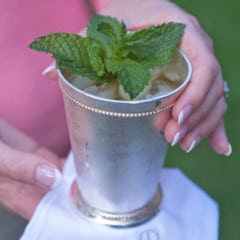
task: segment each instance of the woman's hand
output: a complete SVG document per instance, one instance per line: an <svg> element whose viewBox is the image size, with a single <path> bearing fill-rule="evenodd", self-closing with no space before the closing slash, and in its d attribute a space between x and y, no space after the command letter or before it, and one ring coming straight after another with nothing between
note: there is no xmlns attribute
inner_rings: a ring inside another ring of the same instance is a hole
<svg viewBox="0 0 240 240"><path fill-rule="evenodd" d="M57 156L49 150L40 147L31 139L1 119L0 120L0 205L26 219L30 219L39 202L49 189L54 187L60 183L61 179L61 172L58 170L62 160L59 160Z"/></svg>
<svg viewBox="0 0 240 240"><path fill-rule="evenodd" d="M212 41L209 37L203 30L196 19L174 4L166 0L120 0L112 0L100 14L112 16L124 21L129 29L140 29L155 24L159 24L170 21L185 23L186 25L185 33L179 46L186 54L190 60L193 70L191 80L185 90L180 96L170 112L161 113L161 117L157 118L155 122L157 127L161 130L165 132L166 139L173 145L179 143L184 151L189 152L203 139L207 137L212 147L216 152L227 156L231 154L231 146L226 135L223 121L223 117L227 107L224 96L224 85L220 66L214 54L213 50ZM43 72L51 78L58 78L53 66L50 66Z"/></svg>
<svg viewBox="0 0 240 240"><path fill-rule="evenodd" d="M223 117L227 107L224 96L224 85L220 66L214 54L213 50L212 41L209 37L203 30L196 19L174 4L165 0L144 0L140 1L136 0L124 0L120 1L116 0L112 0L102 13L106 15L110 15L124 21L130 29L137 29L154 24L158 24L172 21L186 23L185 33L179 46L186 54L189 58L193 68L193 71L190 83L178 99L173 108L171 114L166 115L163 127L160 116L156 123L160 129L164 131L167 140L173 145L179 142L183 150L190 152L203 138L207 137L213 149L218 153L227 155L231 155L231 146L226 135L223 121Z"/></svg>

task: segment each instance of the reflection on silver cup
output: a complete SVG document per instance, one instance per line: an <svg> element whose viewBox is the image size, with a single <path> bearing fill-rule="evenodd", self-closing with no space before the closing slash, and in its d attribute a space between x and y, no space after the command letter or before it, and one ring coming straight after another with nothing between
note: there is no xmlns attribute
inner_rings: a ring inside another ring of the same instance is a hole
<svg viewBox="0 0 240 240"><path fill-rule="evenodd" d="M85 215L101 223L116 226L128 226L143 222L154 216L159 209L162 196L159 184L159 175L165 159L168 145L163 134L156 130L153 121L156 115L160 116L170 110L181 91L189 81L191 74L191 66L186 56L180 51L181 61L182 61L181 70L184 74L181 84L175 89L160 96L154 96L148 99L130 101L106 99L89 94L77 88L66 79L64 73L58 71L60 80L60 85L63 92L66 113L72 149L74 157L77 174L77 187L76 192L78 209Z"/></svg>

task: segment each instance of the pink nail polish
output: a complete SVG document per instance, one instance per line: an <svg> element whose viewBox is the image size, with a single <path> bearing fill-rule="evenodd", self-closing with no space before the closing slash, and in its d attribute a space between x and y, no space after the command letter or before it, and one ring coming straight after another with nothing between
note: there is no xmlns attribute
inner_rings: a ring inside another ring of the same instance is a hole
<svg viewBox="0 0 240 240"><path fill-rule="evenodd" d="M230 156L232 152L232 147L230 143L228 146L228 150L224 155L228 157L229 156Z"/></svg>
<svg viewBox="0 0 240 240"><path fill-rule="evenodd" d="M175 135L173 140L171 144L171 146L173 146L177 144L185 135L187 131L187 127L185 126L183 126Z"/></svg>
<svg viewBox="0 0 240 240"><path fill-rule="evenodd" d="M188 149L187 148L186 153L188 153L192 151L201 140L201 139L199 136L195 138L192 142Z"/></svg>
<svg viewBox="0 0 240 240"><path fill-rule="evenodd" d="M192 105L188 105L182 109L179 114L178 119L178 125L181 125L190 114L191 114L192 110Z"/></svg>
<svg viewBox="0 0 240 240"><path fill-rule="evenodd" d="M43 70L42 74L43 76L47 75L50 71L56 68L56 64L54 63L52 64Z"/></svg>
<svg viewBox="0 0 240 240"><path fill-rule="evenodd" d="M59 185L61 181L62 175L58 169L50 167L50 166L45 165L41 165L36 168L35 178L38 183L49 188L54 188Z"/></svg>

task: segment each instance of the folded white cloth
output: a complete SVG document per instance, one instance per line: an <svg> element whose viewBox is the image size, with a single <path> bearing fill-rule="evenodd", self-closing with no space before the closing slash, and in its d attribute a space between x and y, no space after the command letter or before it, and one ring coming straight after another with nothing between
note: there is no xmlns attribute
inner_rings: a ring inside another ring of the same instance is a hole
<svg viewBox="0 0 240 240"><path fill-rule="evenodd" d="M80 214L70 199L70 187L75 175L73 164L73 158L70 153L63 171L63 180L60 186L49 192L43 199L36 210L34 215L26 228L21 240L48 240L52 239L61 240L71 240L75 239L88 240L198 240L202 239L211 240L218 240L218 220L219 216L217 203L190 180L178 169L162 169L160 180L163 192L163 200L160 212L153 218L149 221L136 227L122 228L116 228L95 223Z"/></svg>

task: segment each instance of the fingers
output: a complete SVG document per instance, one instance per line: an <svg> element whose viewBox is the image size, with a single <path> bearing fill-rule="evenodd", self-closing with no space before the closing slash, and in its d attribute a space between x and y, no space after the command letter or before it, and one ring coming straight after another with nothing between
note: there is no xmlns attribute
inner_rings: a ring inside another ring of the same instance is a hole
<svg viewBox="0 0 240 240"><path fill-rule="evenodd" d="M32 153L41 156L56 165L58 165L58 160L59 162L58 156L49 150L44 148L39 147L37 143L31 138L12 126L8 123L2 119L0 119L0 140L7 145L13 148L14 149L24 152Z"/></svg>
<svg viewBox="0 0 240 240"><path fill-rule="evenodd" d="M9 211L14 213L18 215L27 220L31 219L32 216L39 203L42 198L46 193L46 190L42 188L36 188L35 186L27 184L23 184L19 182L13 180L9 180L9 178L1 177L0 175L0 205L1 205Z"/></svg>
<svg viewBox="0 0 240 240"><path fill-rule="evenodd" d="M42 75L48 77L49 79L56 80L58 79L58 75L56 69L55 63L53 64L52 64L45 69L42 73Z"/></svg>
<svg viewBox="0 0 240 240"><path fill-rule="evenodd" d="M166 125L165 129L165 133L166 139L174 145L179 142L180 142L181 147L184 151L188 152L192 151L203 138L208 137L210 143L213 148L217 153L222 154L229 156L231 153L231 146L228 141L225 131L223 123L222 118L226 110L226 103L224 97L221 97L215 105L207 115L198 122L192 129L187 120L182 125L178 125L176 121L172 118Z"/></svg>
<svg viewBox="0 0 240 240"><path fill-rule="evenodd" d="M6 144L21 151L27 152L30 151L34 151L37 147L37 145L35 141L18 130L2 119L0 117L0 140Z"/></svg>
<svg viewBox="0 0 240 240"><path fill-rule="evenodd" d="M207 94L198 107L194 109L191 104L189 105L182 110L179 115L177 121L179 125L184 124L182 123L187 124L189 130L193 129L195 127L210 114L210 112L215 106L219 99L222 98L223 94L223 82L220 77L218 78L216 78L216 79L210 87L210 89ZM224 108L221 110L226 110L226 104L223 104L222 108ZM192 115L188 116L186 116L190 114ZM188 108L189 106L189 110L188 112ZM185 121L183 120L188 119Z"/></svg>
<svg viewBox="0 0 240 240"><path fill-rule="evenodd" d="M216 104L209 113L208 115L197 124L195 128L191 129L188 132L181 141L181 146L186 152L190 152L200 141L202 139L206 137L216 129L220 122L226 110L226 104L224 99L222 96L222 98L218 100Z"/></svg>
<svg viewBox="0 0 240 240"><path fill-rule="evenodd" d="M154 126L157 131L161 131L164 132L165 127L167 123L171 117L171 111L170 109L165 111L164 111L154 117L154 121L153 122Z"/></svg>
<svg viewBox="0 0 240 240"><path fill-rule="evenodd" d="M22 152L14 149L8 146L2 142L0 142L0 150L1 154L0 161L0 175L14 180L29 184L38 185L44 188L52 188L56 186L60 183L61 179L61 174L58 169L56 165L53 164L41 157L35 154Z"/></svg>
<svg viewBox="0 0 240 240"><path fill-rule="evenodd" d="M223 82L220 76L220 69L218 64L214 56L210 54L209 56L204 56L200 59L196 59L192 61L193 65L193 71L190 83L189 84L176 103L173 109L172 113L175 120L178 121L179 116L186 106L192 106L192 111L195 111L202 104L209 94L209 92L213 86L213 90L217 92L213 94L218 96L222 93L223 89ZM217 81L217 84L213 85L214 81Z"/></svg>
<svg viewBox="0 0 240 240"><path fill-rule="evenodd" d="M226 108L226 103L223 96L223 81L220 67L218 62L213 53L211 40L198 24L191 25L191 28L188 27L180 46L189 58L193 68L191 80L189 84L179 98L174 107L172 113L172 119L166 124L165 133L166 138L174 145L179 141L183 150L190 152L203 138L208 137L210 145L218 153L228 155L231 153L231 146L228 141L222 121Z"/></svg>
<svg viewBox="0 0 240 240"><path fill-rule="evenodd" d="M1 118L0 120L0 184L0 204L9 210L21 216L26 219L30 219L40 200L50 188L53 188L61 182L61 174L58 168L59 164L62 163L54 153L44 148L39 147L37 143L32 139L13 127Z"/></svg>
<svg viewBox="0 0 240 240"><path fill-rule="evenodd" d="M232 148L230 143L229 145L229 143L225 130L223 121L221 121L215 130L209 135L208 139L210 144L215 151L220 154L224 154L226 156L230 156L232 152Z"/></svg>
<svg viewBox="0 0 240 240"><path fill-rule="evenodd" d="M200 106L209 94L209 91L213 88L218 87L217 92L213 94L219 96L219 92L223 84L221 73L221 69L217 60L213 52L211 39L208 36L202 29L195 18L188 15L189 21L188 19L186 30L181 42L180 47L187 55L192 65L192 73L191 80L189 84L176 103L173 109L172 113L175 120L178 121L179 115L185 113L183 112L181 113L186 107L191 106L192 108L190 113L188 110L186 118ZM213 84L216 79L218 80L218 84Z"/></svg>

